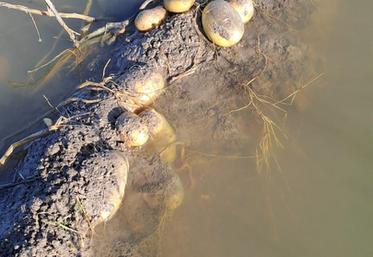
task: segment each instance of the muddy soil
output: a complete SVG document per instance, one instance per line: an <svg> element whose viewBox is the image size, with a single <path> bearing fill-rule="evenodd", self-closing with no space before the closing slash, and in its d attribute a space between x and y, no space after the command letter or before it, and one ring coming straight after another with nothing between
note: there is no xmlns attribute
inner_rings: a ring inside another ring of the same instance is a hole
<svg viewBox="0 0 373 257"><path fill-rule="evenodd" d="M89 104L78 101L60 108L61 115L70 118L57 132L41 138L28 146L26 157L15 170L17 185L0 191L0 256L156 256L159 225L163 217L168 215L162 198L175 184L175 176L181 176L186 187L188 175L177 173L177 168L183 161L181 155L175 163L164 163L157 152L149 152L146 147L128 149L122 141L115 126L116 120L126 107L119 98L104 90L80 90L74 96L86 99L100 99L99 103ZM196 8L185 14L170 15L161 27L145 34L135 33L119 38L110 52L106 49L92 62L86 65L98 82L103 66L111 58L106 74L112 76L115 82L105 85L114 90L122 90L125 86L124 80L135 67L161 69L168 81L167 88L152 107L164 115L175 130L179 142L188 149L195 149L208 152L216 145L223 146L226 153L254 150L259 136L261 124L254 112L244 117L235 115L230 112L247 104L249 100L243 87L252 80L250 87L258 93L279 100L297 87L291 81L300 81L311 72L307 45L299 41L293 32L306 26L313 7L310 0L257 0L256 13L252 21L245 26L245 36L239 44L231 48L223 49L215 47L204 36L200 26L200 12ZM112 220L102 220L102 212L113 207L108 199L110 192L116 193L120 187L115 179L120 169L127 175L126 193L122 206ZM254 149L242 149L244 142L251 142Z"/></svg>

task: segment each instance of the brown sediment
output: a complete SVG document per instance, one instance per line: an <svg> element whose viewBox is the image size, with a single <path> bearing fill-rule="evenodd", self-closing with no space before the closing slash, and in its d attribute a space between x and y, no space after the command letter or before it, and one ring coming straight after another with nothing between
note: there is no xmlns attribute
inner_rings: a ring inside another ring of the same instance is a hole
<svg viewBox="0 0 373 257"><path fill-rule="evenodd" d="M108 56L111 60L106 72L112 76L105 85L108 90L90 90L86 88L76 93L75 97L101 100L90 105L77 101L60 108L61 114L70 117L69 121L55 133L42 138L27 147L28 154L15 171L20 175L17 181L31 178L35 179L2 191L0 198L0 256L156 256L157 243L144 252L141 243L153 238L168 211L178 206L184 190L171 164L161 158L159 150L148 152L146 144L142 147L130 147L123 139L118 120L125 112L135 111L139 118L149 104L165 117L178 137L169 144L180 142L188 148L209 154L214 147L224 145L225 153L248 151L246 142L251 142L255 151L264 113L275 118L277 105L287 95L281 95L285 82L307 77L311 79L314 75L305 64L309 63L306 45L290 32L305 25L311 9L311 1L295 1L258 0L255 15L251 22L245 25L245 33L241 42L229 49L220 49L211 44L201 33L200 6L186 13L169 16L159 28L147 33L136 33L119 38L110 53L104 52L94 60L92 64L107 63ZM125 101L130 99L133 104L133 95L117 94L127 92L133 78L142 79L148 70L161 71L167 84L154 99L141 103L132 109ZM121 200L124 180L124 168L127 163L129 168L123 203L116 212L117 204ZM109 209L105 224L101 222L103 212ZM150 119L142 118L143 122L152 130ZM97 73L101 74L100 67L93 65ZM246 115L236 115L244 110ZM116 216L108 220L114 212Z"/></svg>

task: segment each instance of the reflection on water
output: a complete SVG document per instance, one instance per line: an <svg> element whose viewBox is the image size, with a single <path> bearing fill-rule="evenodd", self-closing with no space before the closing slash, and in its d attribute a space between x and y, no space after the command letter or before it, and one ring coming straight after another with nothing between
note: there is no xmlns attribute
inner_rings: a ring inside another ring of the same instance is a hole
<svg viewBox="0 0 373 257"><path fill-rule="evenodd" d="M164 234L162 256L182 257L187 256L229 256L236 257L259 256L266 257L289 256L330 257L373 256L373 208L372 204L373 190L372 185L373 171L373 90L371 84L373 80L373 23L371 12L373 5L370 1L359 1L337 0L335 1L317 1L318 10L315 15L313 25L301 35L315 50L315 54L325 57L325 77L304 92L307 104L302 113L290 113L289 118L289 139L278 157L282 170L274 169L268 174L257 174L253 165L246 161L211 159L192 165L193 172L199 180L196 187L188 194L182 207L175 213Z"/></svg>
<svg viewBox="0 0 373 257"><path fill-rule="evenodd" d="M47 110L48 108L43 97L43 94L52 100L57 102L68 95L71 91L77 75L72 73L67 76L59 75L56 79L41 90L36 91L31 88L16 88L10 85L9 81L24 82L27 78L27 71L34 67L52 47L56 39L55 38L61 30L55 22L49 18L43 17L34 17L41 34L42 42L38 42L38 37L30 16L20 12L0 8L0 15L0 107L1 122L0 125L0 139L17 129L21 128ZM65 1L59 8L72 11L75 7L78 11L84 9L84 1ZM71 43L64 36L57 47L53 56L62 50L71 47ZM37 8L44 8L42 1L18 1L18 3ZM71 25L75 27L80 23L74 22Z"/></svg>

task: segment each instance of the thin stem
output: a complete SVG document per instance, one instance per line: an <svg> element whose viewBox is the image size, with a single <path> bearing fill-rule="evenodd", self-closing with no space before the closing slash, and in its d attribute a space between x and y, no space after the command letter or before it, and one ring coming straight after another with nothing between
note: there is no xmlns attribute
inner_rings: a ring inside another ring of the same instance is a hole
<svg viewBox="0 0 373 257"><path fill-rule="evenodd" d="M49 10L45 11L45 10L32 9L22 5L12 4L5 2L0 1L0 7L4 7L9 9L21 11L27 13L44 16L52 17L56 16ZM60 17L68 19L77 19L82 20L88 22L94 22L96 19L87 15L84 15L76 13L59 13Z"/></svg>

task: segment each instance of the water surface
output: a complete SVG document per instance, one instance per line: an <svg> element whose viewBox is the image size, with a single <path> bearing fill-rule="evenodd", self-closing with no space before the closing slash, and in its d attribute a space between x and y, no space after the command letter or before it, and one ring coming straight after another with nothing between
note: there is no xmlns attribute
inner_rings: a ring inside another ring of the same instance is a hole
<svg viewBox="0 0 373 257"><path fill-rule="evenodd" d="M67 65L60 70L53 78L42 84L31 83L26 86L15 85L14 82L28 82L29 72L50 52L50 56L45 60L50 60L64 50L73 46L66 33L61 33L62 29L53 18L34 15L36 29L30 16L22 12L0 8L0 137L0 156L9 144L26 136L33 132L41 129L44 125L40 118L51 108L46 99L53 105L56 105L70 96L73 91L80 82L85 80L79 69L73 70ZM93 1L89 13L92 17L104 18L110 21L122 20L131 16L141 3L141 0L118 0L104 1ZM53 1L58 11L84 13L88 0L65 0L63 1ZM45 5L43 0L8 1L9 3L18 4L37 9L45 9ZM66 20L67 24L78 32L83 23L75 20ZM52 66L50 65L34 75L36 82ZM13 134L25 128L29 128L24 133L14 137ZM38 37L37 29L40 33L40 42ZM1 172L0 179L5 175Z"/></svg>
<svg viewBox="0 0 373 257"><path fill-rule="evenodd" d="M367 0L359 1L338 0L334 1L315 1L317 7L312 26L299 35L315 50L315 55L323 56L325 63L325 76L303 92L303 112L290 112L288 130L289 140L284 142L285 147L280 153L278 159L282 169L274 168L265 174L258 174L253 163L246 161L211 159L204 165L195 165L193 172L197 174L205 174L195 188L187 197L183 205L177 212L165 232L162 256L169 257L203 256L226 257L245 257L249 256L266 257L373 257L373 204L373 86L373 29L372 2Z"/></svg>

